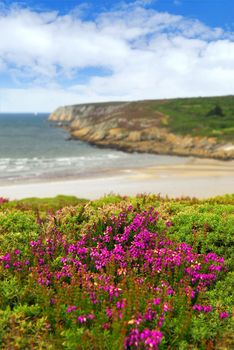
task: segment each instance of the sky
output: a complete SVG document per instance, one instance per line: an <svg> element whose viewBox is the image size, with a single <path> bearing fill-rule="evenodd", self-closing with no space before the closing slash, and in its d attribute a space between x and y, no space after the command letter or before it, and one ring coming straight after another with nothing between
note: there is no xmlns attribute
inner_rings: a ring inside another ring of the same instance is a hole
<svg viewBox="0 0 234 350"><path fill-rule="evenodd" d="M90 1L60 0L0 1L0 112L50 112L59 106L72 104L108 101L122 101L199 96L230 95L234 93L234 0L143 0L127 1L95 0Z"/></svg>

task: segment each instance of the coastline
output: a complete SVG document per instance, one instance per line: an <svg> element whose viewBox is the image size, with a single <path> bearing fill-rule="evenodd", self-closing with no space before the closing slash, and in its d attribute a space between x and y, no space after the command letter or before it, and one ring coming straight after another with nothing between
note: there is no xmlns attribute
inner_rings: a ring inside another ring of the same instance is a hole
<svg viewBox="0 0 234 350"><path fill-rule="evenodd" d="M134 195L142 193L152 193L170 197L181 197L185 196L201 198L201 199L233 192L234 174L234 161L222 161L210 159L191 159L185 164L161 165L142 168L126 169L107 169L97 173L71 178L57 178L33 180L25 182L10 184L0 184L0 195L12 199L18 199L30 197L52 197L59 194L70 195L90 199L95 199L108 194L113 193L123 195Z"/></svg>
<svg viewBox="0 0 234 350"><path fill-rule="evenodd" d="M160 142L156 143L151 141L126 141L124 142L122 141L99 139L92 135L90 138L82 134L83 130L72 131L68 129L64 130L71 132L71 137L67 140L78 140L84 142L86 142L92 146L95 146L101 149L111 149L129 153L150 154L154 155L175 156L187 158L194 157L201 159L208 159L226 161L234 160L234 145L226 144L215 144L212 139L213 147L217 150L211 153L208 149L212 147L211 146L206 138L199 140L199 138L193 138L188 136L182 137L174 134L170 134L170 138L174 139L172 143L168 143L168 144ZM180 144L194 142L194 139L202 143L206 143L206 149L200 148L196 149L186 148L180 146ZM140 138L142 136L137 136Z"/></svg>
<svg viewBox="0 0 234 350"><path fill-rule="evenodd" d="M213 109L207 110L208 106L217 104L217 98L210 98L205 99L197 98L180 100L179 107L175 100L148 100L99 103L92 103L63 106L58 108L50 114L49 121L54 122L57 127L64 127L66 131L70 133L70 139L85 141L100 148L110 148L130 153L135 152L142 153L189 157L209 158L213 159L228 160L234 159L234 149L233 138L230 137L229 132L233 124L228 113L224 119L217 119L217 115L212 114ZM231 96L225 98L220 97L222 103L228 105L233 103ZM199 106L198 111L196 108L196 119L194 116L194 108ZM206 116L211 112L211 118Z"/></svg>

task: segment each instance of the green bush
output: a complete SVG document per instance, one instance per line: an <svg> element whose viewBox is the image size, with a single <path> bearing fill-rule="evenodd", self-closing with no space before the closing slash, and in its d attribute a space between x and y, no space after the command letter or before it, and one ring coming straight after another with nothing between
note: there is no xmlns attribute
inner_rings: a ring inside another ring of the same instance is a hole
<svg viewBox="0 0 234 350"><path fill-rule="evenodd" d="M28 241L36 239L40 230L40 225L36 221L35 214L31 213L26 213L16 210L11 211L7 210L0 213L0 251L4 252L8 250L12 251L17 248L23 250L28 242Z"/></svg>

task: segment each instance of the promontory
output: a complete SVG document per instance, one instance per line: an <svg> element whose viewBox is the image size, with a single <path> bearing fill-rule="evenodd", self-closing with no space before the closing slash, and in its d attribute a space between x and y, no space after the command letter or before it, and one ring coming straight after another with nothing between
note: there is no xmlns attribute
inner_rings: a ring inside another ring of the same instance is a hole
<svg viewBox="0 0 234 350"><path fill-rule="evenodd" d="M93 103L59 107L49 116L49 121L55 121L60 126L66 127L69 131L72 138L79 139L103 147L110 147L131 152L143 152L150 153L213 158L226 160L234 158L234 96L224 96L220 97L208 97L156 100L150 100L126 102Z"/></svg>

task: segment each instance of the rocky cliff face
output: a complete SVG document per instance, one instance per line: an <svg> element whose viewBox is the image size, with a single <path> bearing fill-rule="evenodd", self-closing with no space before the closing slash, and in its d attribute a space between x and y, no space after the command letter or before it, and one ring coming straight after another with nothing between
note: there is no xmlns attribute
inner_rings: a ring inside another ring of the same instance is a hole
<svg viewBox="0 0 234 350"><path fill-rule="evenodd" d="M167 116L151 109L148 101L141 101L139 102L125 102L90 104L84 104L64 107L60 107L50 115L49 120L61 123L69 123L69 130L72 137L86 141L99 146L116 148L131 152L144 152L160 154L164 154L193 156L223 159L234 159L234 144L217 142L214 138L183 136L172 134L167 128Z"/></svg>
<svg viewBox="0 0 234 350"><path fill-rule="evenodd" d="M114 103L84 104L69 106L63 106L58 108L49 116L49 120L53 121L70 122L72 121L77 122L83 120L85 123L85 120L90 122L90 118L96 118L100 117L103 118L104 116L112 118L121 113L123 107L127 105L127 102L117 102Z"/></svg>

